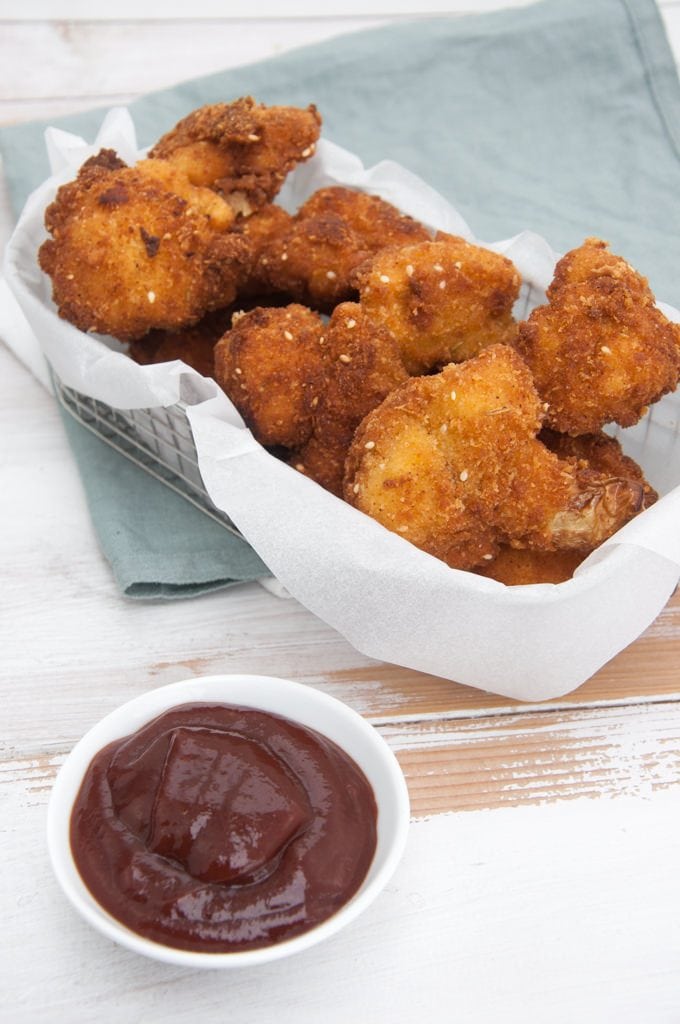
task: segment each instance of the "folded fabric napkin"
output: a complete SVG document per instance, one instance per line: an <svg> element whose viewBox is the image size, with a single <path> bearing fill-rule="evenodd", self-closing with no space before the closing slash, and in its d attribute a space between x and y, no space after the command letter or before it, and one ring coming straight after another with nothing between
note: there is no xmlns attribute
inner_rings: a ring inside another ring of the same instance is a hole
<svg viewBox="0 0 680 1024"><path fill-rule="evenodd" d="M416 21L348 35L253 65L210 76L150 95L130 105L141 146L150 144L195 106L251 94L263 103L317 104L324 119L324 136L357 153L367 165L389 158L401 163L437 189L460 210L478 238L490 240L511 236L528 227L540 233L558 250L570 249L589 235L598 235L645 273L659 298L680 306L680 87L673 59L654 0L545 0L532 6L476 16ZM132 597L181 597L260 576L267 570L252 549L70 421L67 426L102 547L124 592ZM18 212L29 192L48 175L41 122L0 129L0 147L12 200ZM58 119L55 124L91 140L104 117L100 110Z"/></svg>

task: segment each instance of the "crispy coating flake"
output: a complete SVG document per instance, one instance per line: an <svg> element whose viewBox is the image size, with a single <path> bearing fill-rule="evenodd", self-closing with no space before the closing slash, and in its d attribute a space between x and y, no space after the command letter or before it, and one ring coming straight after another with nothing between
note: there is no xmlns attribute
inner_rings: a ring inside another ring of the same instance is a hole
<svg viewBox="0 0 680 1024"><path fill-rule="evenodd" d="M325 308L356 297L356 289L352 282L354 270L369 257L387 246L402 246L431 238L426 228L382 199L344 187L336 186L319 190L306 201L296 215L287 233L270 244L265 254L268 278L272 286L288 293L299 301Z"/></svg>
<svg viewBox="0 0 680 1024"><path fill-rule="evenodd" d="M348 454L344 490L346 500L454 568L469 569L497 556L501 544L545 550L590 551L641 509L643 488L637 482L616 478L559 459L535 438L541 422L541 405L525 364L508 346L494 345L460 366L451 363L438 375L412 379L390 394L359 426Z"/></svg>
<svg viewBox="0 0 680 1024"><path fill-rule="evenodd" d="M512 317L512 307L519 293L520 277L512 263L504 257L451 235L438 235L437 239L398 249L386 249L356 271L361 303L370 318L385 325L396 339L406 366L411 374L425 373L451 362L458 362L471 358L488 345L513 341L517 327Z"/></svg>
<svg viewBox="0 0 680 1024"><path fill-rule="evenodd" d="M254 263L240 290L240 295L265 295L269 293L278 293L279 289L274 288L269 281L267 252L270 248L279 246L282 239L291 226L293 219L291 215L281 207L274 204L268 204L255 212L251 216L239 218L234 228L235 232L246 238L250 245Z"/></svg>
<svg viewBox="0 0 680 1024"><path fill-rule="evenodd" d="M379 405L386 396L408 378L394 339L384 328L369 321L358 303L343 303L336 307L325 332L325 358L323 380L313 407L313 433L308 442L293 458L292 464L338 496L342 496L342 488L345 458L357 426L369 412Z"/></svg>
<svg viewBox="0 0 680 1024"><path fill-rule="evenodd" d="M228 205L211 191L192 186L181 171L162 161L143 161L129 168L109 149L85 162L75 181L62 186L46 212L45 224L52 237L39 249L39 265L52 279L53 297L61 316L85 331L95 331L131 341L154 328L174 330L194 323L208 311L224 306L234 300L238 282L246 273L251 260L249 243L228 230L234 217Z"/></svg>
<svg viewBox="0 0 680 1024"><path fill-rule="evenodd" d="M576 435L597 433L606 423L615 422L623 426L633 426L645 413L649 405L676 388L680 372L680 327L669 322L656 306L645 281L622 260L608 252L604 244L590 238L581 248L568 254L558 263L549 303L534 310L526 322L520 325L516 347L531 369L539 393L547 405L547 423L561 433Z"/></svg>
<svg viewBox="0 0 680 1024"><path fill-rule="evenodd" d="M231 329L221 338L215 349L215 378L230 398L259 442L267 446L299 447L307 441L312 432L312 410L322 377L324 324L318 316L304 306L292 304L281 308L257 308L247 313L236 315Z"/></svg>
<svg viewBox="0 0 680 1024"><path fill-rule="evenodd" d="M279 191L286 176L296 164L309 158L314 152L320 131L321 119L314 104L304 109L278 106L268 107L258 104L249 96L231 102L204 106L192 112L159 140L150 152L150 158L166 158L184 171L193 184L210 187L222 194L237 212L246 215L270 202Z"/></svg>

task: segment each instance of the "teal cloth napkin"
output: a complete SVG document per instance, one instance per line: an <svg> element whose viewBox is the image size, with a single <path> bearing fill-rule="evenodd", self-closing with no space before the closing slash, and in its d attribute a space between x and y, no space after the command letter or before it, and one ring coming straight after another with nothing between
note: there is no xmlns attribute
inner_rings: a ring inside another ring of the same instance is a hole
<svg viewBox="0 0 680 1024"><path fill-rule="evenodd" d="M202 104L251 94L264 103L317 104L323 116L325 137L357 153L367 165L390 157L415 172L457 206L479 239L496 240L529 228L542 233L557 250L572 248L589 235L598 235L647 275L658 297L680 307L680 83L654 0L545 0L532 6L476 16L421 20L344 36L253 65L198 79L145 97L131 104L141 146L149 144L189 111ZM263 574L262 562L242 543L151 479L71 423L67 432L80 467L101 544L124 591L132 596L186 596ZM0 148L12 200L18 211L30 191L48 174L42 135L47 122L0 129ZM104 116L99 109L52 122L91 139Z"/></svg>

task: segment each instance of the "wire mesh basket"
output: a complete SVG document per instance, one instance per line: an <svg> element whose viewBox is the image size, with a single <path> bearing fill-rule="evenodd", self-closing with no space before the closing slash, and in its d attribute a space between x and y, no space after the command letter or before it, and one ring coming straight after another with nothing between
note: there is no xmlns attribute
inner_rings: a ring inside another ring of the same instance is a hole
<svg viewBox="0 0 680 1024"><path fill-rule="evenodd" d="M181 401L171 406L125 410L117 409L64 385L53 372L53 380L57 399L66 412L89 431L235 535L242 536L229 517L215 506L209 497L201 477L195 444L186 411L188 403Z"/></svg>

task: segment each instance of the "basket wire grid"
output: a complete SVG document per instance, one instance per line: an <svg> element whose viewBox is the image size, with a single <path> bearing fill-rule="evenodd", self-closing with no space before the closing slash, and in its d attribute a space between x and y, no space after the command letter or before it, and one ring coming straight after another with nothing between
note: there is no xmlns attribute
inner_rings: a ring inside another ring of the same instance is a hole
<svg viewBox="0 0 680 1024"><path fill-rule="evenodd" d="M121 454L186 500L217 523L237 536L243 536L227 515L214 505L208 495L201 477L195 445L186 412L187 404L181 401L171 406L128 410L117 409L66 386L53 374L56 397L65 411L84 427Z"/></svg>

